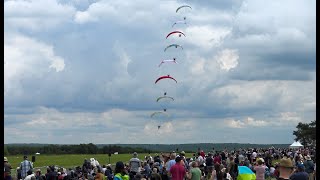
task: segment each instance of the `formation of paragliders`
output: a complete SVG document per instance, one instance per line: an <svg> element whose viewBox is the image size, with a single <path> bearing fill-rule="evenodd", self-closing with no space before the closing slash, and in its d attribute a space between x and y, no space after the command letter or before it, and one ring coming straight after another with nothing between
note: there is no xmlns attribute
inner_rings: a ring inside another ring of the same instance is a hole
<svg viewBox="0 0 320 180"><path fill-rule="evenodd" d="M149 117L154 118L167 119L171 117L169 113L167 111L167 107L163 107L162 110L153 112ZM186 37L185 33L180 30L174 30L170 32L165 36L166 40L170 39L175 40L175 38L177 38ZM175 77L174 77L169 74L165 75L161 75L157 77L154 83L157 84L161 81L171 81L177 83L179 83L178 82ZM157 97L156 99L156 103L161 103L159 102L165 101L169 103L173 101L175 101L174 97L167 95L167 89L166 89L162 96ZM175 42L166 46L164 49L164 53L165 53L170 49L177 49L175 52L183 51L183 46ZM157 66L161 69L163 64L169 64L167 65L174 64L178 64L177 59L176 57L172 58L168 58L160 61L160 64ZM179 19L172 24L171 28L175 28L178 26L187 26L187 23L185 15L182 19L183 20ZM183 9L187 9L191 10L192 8L191 6L187 5L182 5L176 8L176 14L183 14ZM158 125L158 131L161 127L161 123L164 121L160 121Z"/></svg>

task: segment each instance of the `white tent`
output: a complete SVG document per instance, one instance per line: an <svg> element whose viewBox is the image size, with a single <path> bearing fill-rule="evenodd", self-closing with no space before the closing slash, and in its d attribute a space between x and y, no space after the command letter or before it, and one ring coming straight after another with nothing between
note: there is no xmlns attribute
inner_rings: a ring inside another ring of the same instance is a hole
<svg viewBox="0 0 320 180"><path fill-rule="evenodd" d="M295 142L294 142L288 147L293 148L300 148L304 146L299 142L297 141Z"/></svg>

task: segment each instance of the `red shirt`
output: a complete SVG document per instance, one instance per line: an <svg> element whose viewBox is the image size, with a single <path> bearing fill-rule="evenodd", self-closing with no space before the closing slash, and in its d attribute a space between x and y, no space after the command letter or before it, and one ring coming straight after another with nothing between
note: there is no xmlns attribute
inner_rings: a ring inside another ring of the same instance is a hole
<svg viewBox="0 0 320 180"><path fill-rule="evenodd" d="M219 156L216 156L216 158L215 156L213 160L214 164L219 163L217 164L221 164L221 160Z"/></svg>
<svg viewBox="0 0 320 180"><path fill-rule="evenodd" d="M205 154L202 150L200 153L200 155L204 158L205 158Z"/></svg>
<svg viewBox="0 0 320 180"><path fill-rule="evenodd" d="M177 164L173 165L170 169L170 172L172 176L172 180L184 180L184 179L186 172L184 166L183 166L179 164Z"/></svg>

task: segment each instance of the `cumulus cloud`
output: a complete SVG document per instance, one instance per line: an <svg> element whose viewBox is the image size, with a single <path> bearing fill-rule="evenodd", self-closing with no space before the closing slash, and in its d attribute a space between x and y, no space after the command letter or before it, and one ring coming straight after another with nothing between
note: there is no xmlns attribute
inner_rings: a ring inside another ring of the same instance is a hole
<svg viewBox="0 0 320 180"><path fill-rule="evenodd" d="M296 0L288 0L262 3L251 0L239 1L228 0L222 1L189 1L192 8L190 12L176 13L176 8L183 3L176 1L129 1L53 0L33 1L11 0L5 2L5 39L4 44L5 78L5 142L24 142L61 143L57 139L65 139L67 143L104 143L105 136L112 136L112 143L159 143L204 142L287 143L293 141L292 132L298 122L305 122L315 119L316 106L315 39L315 0L307 2ZM150 114L166 107L172 118L164 123L150 118ZM169 80L166 87L161 87L154 83L156 78L168 73L177 79L178 83ZM156 103L156 99L165 92L174 97L175 101L165 104ZM174 36L166 39L165 35L174 30L182 30L187 36L181 38ZM177 58L178 64L164 64L159 68L160 60ZM166 52L162 50L168 45L174 43L182 45L184 50L173 48ZM181 20L185 15L188 25L181 24L172 28L172 24L176 21ZM272 128L273 133L270 137L265 136ZM28 128L22 137L19 132ZM40 127L41 132L33 129Z"/></svg>
<svg viewBox="0 0 320 180"><path fill-rule="evenodd" d="M44 29L48 29L55 28L64 23L73 21L71 20L76 11L74 7L67 4L62 4L54 0L32 0L28 1L22 0L11 0L4 2L4 18L5 22L8 27L5 26L5 28L15 28L32 31L39 31Z"/></svg>
<svg viewBox="0 0 320 180"><path fill-rule="evenodd" d="M186 41L204 49L207 50L211 49L211 48L220 46L223 42L224 38L232 31L227 27L221 27L217 26L217 27L205 25L206 26L193 26L187 27L186 32L187 36Z"/></svg>
<svg viewBox="0 0 320 180"><path fill-rule="evenodd" d="M269 124L265 121L261 120L255 120L255 119L251 117L247 117L246 119L242 120L237 120L233 119L229 120L226 120L227 125L232 128L240 128L257 127L261 127L266 126Z"/></svg>
<svg viewBox="0 0 320 180"><path fill-rule="evenodd" d="M237 50L229 49L225 49L220 52L219 52L217 56L217 60L219 64L221 69L228 71L233 68L237 67L238 63L239 56L237 52Z"/></svg>
<svg viewBox="0 0 320 180"><path fill-rule="evenodd" d="M177 2L171 1L165 1L160 4L156 6L153 4L158 4L158 1L146 1L142 0L131 2L115 1L111 2L106 0L96 2L92 3L86 10L82 11L78 11L75 13L74 20L77 23L82 24L92 22L104 21L109 20L114 23L132 27L136 27L137 25L141 26L142 25L147 25L144 23L148 22L148 24L157 24L158 19L156 15L160 14L164 15L169 12L174 12L174 6L177 6ZM159 13L154 14L155 11ZM143 6L140 5L143 4ZM126 15L129 14L129 16Z"/></svg>
<svg viewBox="0 0 320 180"><path fill-rule="evenodd" d="M4 47L5 55L4 53L5 67L4 74L5 88L5 92L13 89L18 88L21 80L28 78L38 78L42 77L47 73L49 68L54 68L58 72L64 70L65 65L62 57L55 55L55 53L52 46L29 37L23 35L15 34L10 34L5 38Z"/></svg>

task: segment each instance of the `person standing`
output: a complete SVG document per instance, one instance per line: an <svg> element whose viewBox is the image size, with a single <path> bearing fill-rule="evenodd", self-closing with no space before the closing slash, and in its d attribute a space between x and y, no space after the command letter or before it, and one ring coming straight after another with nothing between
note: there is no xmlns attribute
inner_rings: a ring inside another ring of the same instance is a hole
<svg viewBox="0 0 320 180"><path fill-rule="evenodd" d="M260 158L256 160L257 164L258 165L254 166L254 169L256 173L256 180L265 180L265 175L266 167L263 163L262 158Z"/></svg>
<svg viewBox="0 0 320 180"><path fill-rule="evenodd" d="M206 176L208 172L208 168L213 167L214 163L213 165L213 158L211 153L209 151L208 155L205 160L206 166L204 168L205 172L204 170L205 174Z"/></svg>
<svg viewBox="0 0 320 180"><path fill-rule="evenodd" d="M182 157L179 156L175 158L176 163L170 168L171 179L174 180L184 180L186 175L186 171L184 167L184 162L182 158Z"/></svg>
<svg viewBox="0 0 320 180"><path fill-rule="evenodd" d="M289 178L293 171L293 164L290 158L287 158L285 157L281 159L279 165L278 164L279 171L279 175L278 180L289 180Z"/></svg>
<svg viewBox="0 0 320 180"><path fill-rule="evenodd" d="M45 180L45 176L41 174L41 170L39 169L38 169L36 171L35 178L36 176L36 180Z"/></svg>
<svg viewBox="0 0 320 180"><path fill-rule="evenodd" d="M96 174L94 178L96 180L105 180L106 178L104 174L103 174L101 169L99 168L97 168L97 170Z"/></svg>
<svg viewBox="0 0 320 180"><path fill-rule="evenodd" d="M11 171L12 167L10 163L8 161L7 157L4 157L4 179L7 180L11 180L12 179L11 175Z"/></svg>
<svg viewBox="0 0 320 180"><path fill-rule="evenodd" d="M298 164L297 167L296 171L293 172L290 177L290 180L307 180L309 179L307 171L306 173L305 170L304 164L300 163L302 164Z"/></svg>
<svg viewBox="0 0 320 180"><path fill-rule="evenodd" d="M158 169L154 167L152 171L153 171L150 176L150 180L162 180L162 179L159 173L158 174Z"/></svg>
<svg viewBox="0 0 320 180"><path fill-rule="evenodd" d="M309 177L309 180L314 180L314 175L313 177L314 169L314 163L310 156L311 155L307 155L306 157L305 155L305 159L306 159L303 164L304 164L305 168L305 172L307 172Z"/></svg>
<svg viewBox="0 0 320 180"><path fill-rule="evenodd" d="M228 171L233 179L235 179L235 178L237 175L237 170L238 172L237 165L234 161L234 158L231 154L229 157L230 162L227 166Z"/></svg>
<svg viewBox="0 0 320 180"><path fill-rule="evenodd" d="M27 173L30 169L32 172L33 166L32 164L29 160L28 162L28 157L26 155L22 158L25 159L20 163L21 175L22 179L25 179L28 174Z"/></svg>
<svg viewBox="0 0 320 180"><path fill-rule="evenodd" d="M128 175L123 162L121 161L119 161L116 163L115 170L114 180L128 180L131 178Z"/></svg>
<svg viewBox="0 0 320 180"><path fill-rule="evenodd" d="M191 169L187 175L187 178L191 180L200 180L201 178L201 169L200 171L199 166L197 162L195 161L193 161L191 165L192 168Z"/></svg>
<svg viewBox="0 0 320 180"><path fill-rule="evenodd" d="M31 168L29 171L28 169L27 175L24 180L36 180L36 178Z"/></svg>
<svg viewBox="0 0 320 180"><path fill-rule="evenodd" d="M141 162L139 158L138 159L138 155L135 151L133 154L133 157L130 159L129 164L130 171L129 174L130 178L133 178L139 171L140 173L141 163Z"/></svg>
<svg viewBox="0 0 320 180"><path fill-rule="evenodd" d="M170 154L170 159L167 163L166 165L166 169L169 173L171 168L176 162L175 159L176 158L176 154L175 153L171 153L173 154Z"/></svg>

